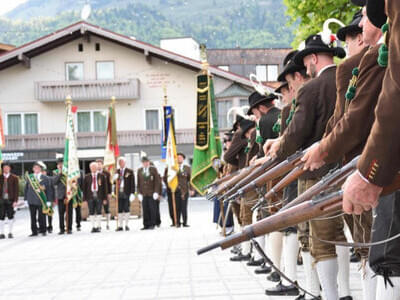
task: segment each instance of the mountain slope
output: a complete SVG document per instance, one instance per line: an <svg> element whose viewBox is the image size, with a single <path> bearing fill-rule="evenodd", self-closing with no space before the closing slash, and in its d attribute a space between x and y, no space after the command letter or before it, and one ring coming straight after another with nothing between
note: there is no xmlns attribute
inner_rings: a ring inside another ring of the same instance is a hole
<svg viewBox="0 0 400 300"><path fill-rule="evenodd" d="M209 48L230 48L239 46L244 48L255 47L288 47L293 37L291 33L292 29L286 27L285 7L281 1L271 0L250 0L246 1L230 0L148 0L141 2L129 0L92 0L92 13L88 22L104 27L113 31L135 37L140 40L158 45L161 38L181 36L192 36L200 42L206 43ZM6 18L0 18L0 41L17 45L22 44L58 29L80 20L80 11L85 1L67 0L29 0L9 13ZM25 20L15 20L20 18Z"/></svg>

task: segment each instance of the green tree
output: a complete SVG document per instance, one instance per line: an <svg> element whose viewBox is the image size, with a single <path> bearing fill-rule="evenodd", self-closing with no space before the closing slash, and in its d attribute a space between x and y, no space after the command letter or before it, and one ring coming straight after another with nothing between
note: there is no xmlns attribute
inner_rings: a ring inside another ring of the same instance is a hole
<svg viewBox="0 0 400 300"><path fill-rule="evenodd" d="M351 4L349 0L306 0L308 1L300 0L284 0L284 3L287 7L287 13L290 17L289 25L298 24L295 28L294 32L295 38L292 44L293 47L297 47L300 42L306 39L309 35L318 33L318 32L322 31L322 27L325 20L329 18L335 18L346 24L350 22L354 14L359 8ZM337 26L332 24L330 28L334 33L338 28Z"/></svg>

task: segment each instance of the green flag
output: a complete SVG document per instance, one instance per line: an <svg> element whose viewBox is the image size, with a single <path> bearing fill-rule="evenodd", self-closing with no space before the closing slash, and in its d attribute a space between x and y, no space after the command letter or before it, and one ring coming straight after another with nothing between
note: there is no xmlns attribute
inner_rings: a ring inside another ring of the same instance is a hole
<svg viewBox="0 0 400 300"><path fill-rule="evenodd" d="M220 158L222 150L221 142L218 131L218 126L215 108L213 81L212 77L206 74L198 75L197 86L197 112L196 137L193 158L191 181L192 186L201 194L204 195L203 187L214 181L217 177L217 172L213 167L213 161Z"/></svg>

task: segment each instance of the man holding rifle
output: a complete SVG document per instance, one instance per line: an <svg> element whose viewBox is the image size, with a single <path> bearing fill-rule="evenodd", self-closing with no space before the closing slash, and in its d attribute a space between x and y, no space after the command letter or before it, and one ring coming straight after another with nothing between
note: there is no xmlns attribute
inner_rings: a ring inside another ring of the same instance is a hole
<svg viewBox="0 0 400 300"><path fill-rule="evenodd" d="M305 48L297 53L293 61L300 66L304 64L307 69L307 74L313 78L299 89L296 96L297 106L292 120L283 136L273 143L269 150L269 156L285 158L299 149L304 149L321 139L328 121L334 110L336 97L336 67L333 60L335 55L342 59L345 55L344 49L335 46L335 41L323 39L321 34L309 36L305 43ZM338 299L337 281L338 268L335 247L312 240L311 245L311 254L315 260L320 281L328 300L333 299ZM311 235L336 240L345 240L343 232L343 223L341 219L337 218L310 222L310 229ZM300 194L316 183L332 166L327 166L316 171L304 173L299 180L298 193ZM290 75L287 78L290 86L292 79ZM314 294L319 294L317 290L313 289Z"/></svg>
<svg viewBox="0 0 400 300"><path fill-rule="evenodd" d="M364 44L368 46L368 50L363 49L340 65L342 70L353 74L355 80L351 81L345 96L338 93L337 103L334 115L336 117L331 127L327 127L324 138L302 157L305 164L304 168L308 170L315 170L327 163L343 160L345 164L361 153L366 141L374 119L374 111L382 86L382 82L386 69L378 63L379 51L382 44L380 40L382 36L381 30L373 25L368 18L364 7L362 19L358 26L363 29L362 33ZM372 213L368 211L359 216L353 215L346 218L352 232L353 240L357 242L370 242L372 219ZM368 258L369 248L355 249L363 261L362 266L366 266L361 275L364 299L375 299L376 291L376 279L365 262ZM350 70L349 66L357 61L358 66Z"/></svg>

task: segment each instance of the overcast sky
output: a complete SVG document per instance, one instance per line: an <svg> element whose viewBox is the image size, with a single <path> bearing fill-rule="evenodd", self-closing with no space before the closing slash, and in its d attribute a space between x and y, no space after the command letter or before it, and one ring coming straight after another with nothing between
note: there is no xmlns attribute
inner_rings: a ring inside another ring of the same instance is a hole
<svg viewBox="0 0 400 300"><path fill-rule="evenodd" d="M20 4L25 2L28 0L0 0L0 15L2 15L6 13L14 8Z"/></svg>

